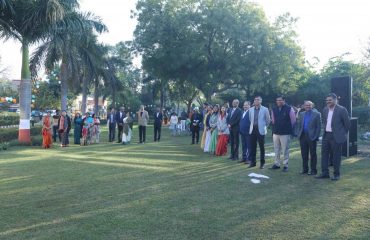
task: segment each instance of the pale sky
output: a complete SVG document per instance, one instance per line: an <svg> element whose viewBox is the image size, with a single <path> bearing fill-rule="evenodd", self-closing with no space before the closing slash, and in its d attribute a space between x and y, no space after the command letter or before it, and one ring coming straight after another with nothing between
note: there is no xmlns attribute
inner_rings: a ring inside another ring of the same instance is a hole
<svg viewBox="0 0 370 240"><path fill-rule="evenodd" d="M362 57L362 52L366 46L370 45L370 0L253 0L261 5L264 9L269 19L273 21L275 17L289 11L293 17L299 18L296 30L299 36L300 45L305 49L306 59L313 63L314 56L320 59L320 67L324 64L332 57L338 56L347 52L351 53L348 59L360 61ZM130 10L134 9L136 0L80 0L81 10L93 12L96 15L101 17L109 29L109 33L103 34L99 39L105 43L114 44L120 41L132 40L133 32L135 28L136 21L130 18ZM11 40L5 43L1 42L0 53L2 60L2 67L9 67L10 70L8 75L10 79L19 79L21 70L21 58L20 45Z"/></svg>

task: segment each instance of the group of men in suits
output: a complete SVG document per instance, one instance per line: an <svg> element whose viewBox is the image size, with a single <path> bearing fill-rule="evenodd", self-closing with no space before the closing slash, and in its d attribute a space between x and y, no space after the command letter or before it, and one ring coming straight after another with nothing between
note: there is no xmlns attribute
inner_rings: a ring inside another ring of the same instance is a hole
<svg viewBox="0 0 370 240"><path fill-rule="evenodd" d="M249 164L249 168L256 167L256 162L257 142L260 149L260 168L263 169L265 164L265 136L267 132L267 127L270 123L270 117L268 109L262 105L262 98L259 96L255 96L253 107L251 107L250 101L245 101L243 105L243 110L238 108L239 102L237 99L233 100L232 108L228 112L228 117L227 119L230 130L230 136L231 154L229 159L234 160L239 160L239 135L241 136L242 144L242 158L239 162Z"/></svg>
<svg viewBox="0 0 370 240"><path fill-rule="evenodd" d="M113 108L111 108L109 113L107 115L107 121L109 129L109 142L113 142L115 139L115 135L116 127L117 125L117 143L121 143L122 134L123 130L124 121L122 120L126 117L125 108L126 107L120 107L119 111L115 111L115 109Z"/></svg>
<svg viewBox="0 0 370 240"><path fill-rule="evenodd" d="M263 169L265 164L265 136L267 132L267 128L271 122L272 128L272 133L275 157L274 163L270 169L275 170L282 168L283 173L288 171L289 155L289 147L292 136L297 136L300 144L302 161L302 170L300 174L317 175L317 143L319 139L323 121L324 131L322 139L321 166L322 173L315 177L321 179L330 178L329 171L329 162L332 158L334 169L332 180L340 180L340 172L342 145L346 140L350 125L349 116L347 110L337 102L337 97L334 93L330 93L326 99L327 106L323 110L323 120L321 114L314 108L314 104L310 101L304 101L304 110L297 115L292 107L286 104L284 96L276 96L276 104L272 109L270 114L268 108L262 106L262 100L261 96L255 96L252 108L249 101L245 101L243 105L243 111L238 107L239 102L236 98L232 104L232 108L229 109L227 119L230 132L230 137L231 153L229 159L234 160L239 160L239 140L241 137L242 143L242 157L239 162L249 164L249 168L256 167L256 160L257 142L260 150L260 169ZM281 155L284 157L281 162Z"/></svg>
<svg viewBox="0 0 370 240"><path fill-rule="evenodd" d="M126 118L125 107L120 107L119 111L116 112L114 108L111 108L110 112L107 115L107 121L109 128L109 142L113 142L115 139L115 132L117 126L117 143L121 143L122 135L125 123L124 120ZM139 110L136 114L137 116L139 135L139 143L146 143L146 128L149 122L149 114L145 109L144 105L141 105ZM160 141L161 133L161 128L163 119L163 115L159 107L154 114L154 141Z"/></svg>

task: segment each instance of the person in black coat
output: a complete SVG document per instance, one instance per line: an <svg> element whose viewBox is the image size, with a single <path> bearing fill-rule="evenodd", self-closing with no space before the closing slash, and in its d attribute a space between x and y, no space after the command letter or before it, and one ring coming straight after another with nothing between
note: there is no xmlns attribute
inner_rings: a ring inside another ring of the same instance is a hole
<svg viewBox="0 0 370 240"><path fill-rule="evenodd" d="M242 115L242 111L241 110L238 106L239 106L239 101L238 99L234 99L232 103L232 109L230 109L230 113L228 116L227 120L228 126L230 130L230 136L231 154L229 158L229 159L234 160L238 160L239 142L239 138L240 120Z"/></svg>
<svg viewBox="0 0 370 240"><path fill-rule="evenodd" d="M202 115L199 113L199 109L200 108L196 107L194 108L194 112L191 117L191 122L192 140L192 144L195 144L195 139L197 144L199 143L199 137L200 125L203 119Z"/></svg>
<svg viewBox="0 0 370 240"><path fill-rule="evenodd" d="M126 116L125 112L125 108L123 107L122 107L119 109L121 110L116 113L116 120L118 131L118 137L117 135L118 140L117 143L121 143L122 141L123 126L124 124L123 120Z"/></svg>
<svg viewBox="0 0 370 240"><path fill-rule="evenodd" d="M109 129L109 142L113 142L115 138L116 119L116 113L114 108L111 108L110 113L107 114L107 121Z"/></svg>
<svg viewBox="0 0 370 240"><path fill-rule="evenodd" d="M156 109L156 113L154 113L154 141L160 141L161 133L161 128L163 119L163 115L159 107Z"/></svg>
<svg viewBox="0 0 370 240"><path fill-rule="evenodd" d="M250 103L249 101L245 101L243 105L243 110L242 115L240 121L240 129L239 131L241 136L242 144L242 156L241 163L250 164L250 160L249 157L251 149L250 136L249 132L250 128L250 124L251 122L249 118L249 113Z"/></svg>

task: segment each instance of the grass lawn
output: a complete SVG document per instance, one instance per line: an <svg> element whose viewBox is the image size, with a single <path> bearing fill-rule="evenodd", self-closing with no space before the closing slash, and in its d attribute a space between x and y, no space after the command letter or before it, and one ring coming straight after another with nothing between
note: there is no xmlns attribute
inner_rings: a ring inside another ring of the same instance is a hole
<svg viewBox="0 0 370 240"><path fill-rule="evenodd" d="M160 143L152 142L152 128L148 128L148 141L145 145L133 144L126 146L107 142L107 132L102 132L103 143L84 147L74 146L62 149L56 146L49 150L44 150L37 147L14 147L7 151L0 152L0 239L267 239L370 239L370 183L369 179L370 158L358 156L345 159L342 164L342 179L337 182L315 179L311 176L300 176L301 164L300 152L295 139L292 146L289 172L285 173L266 169L247 169L247 166L222 158L212 157L202 152L198 145L190 145L190 138L184 136L170 137L167 129L162 130L163 135ZM261 173L271 177L260 184L253 184L248 176L250 172ZM271 139L268 139L267 152L271 152ZM272 157L267 157L267 168L272 164ZM134 129L135 143L138 133Z"/></svg>

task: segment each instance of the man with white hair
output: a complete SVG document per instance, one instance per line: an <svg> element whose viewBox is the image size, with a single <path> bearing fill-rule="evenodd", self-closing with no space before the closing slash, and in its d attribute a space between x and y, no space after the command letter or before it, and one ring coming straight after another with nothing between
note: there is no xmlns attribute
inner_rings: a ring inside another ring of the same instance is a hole
<svg viewBox="0 0 370 240"><path fill-rule="evenodd" d="M320 136L321 124L321 114L317 110L313 108L314 104L310 101L304 101L304 111L299 114L297 125L297 136L300 142L301 154L303 162L303 166L301 174L316 175L317 173L317 152L316 154L317 142ZM308 163L309 161L309 154L310 156L310 172L309 169Z"/></svg>

